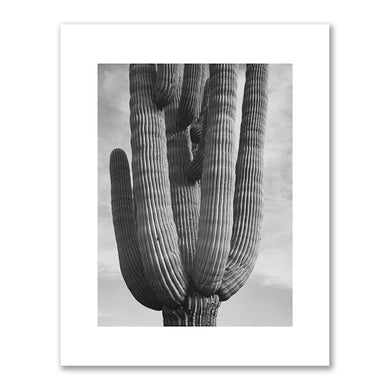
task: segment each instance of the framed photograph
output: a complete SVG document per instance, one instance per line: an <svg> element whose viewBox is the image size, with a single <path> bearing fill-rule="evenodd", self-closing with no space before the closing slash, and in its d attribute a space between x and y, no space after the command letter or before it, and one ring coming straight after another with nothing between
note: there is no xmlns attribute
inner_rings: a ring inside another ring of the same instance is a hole
<svg viewBox="0 0 390 390"><path fill-rule="evenodd" d="M78 25L61 25L61 337L60 360L62 366L326 366L330 365L329 299L329 25L194 24Z"/></svg>

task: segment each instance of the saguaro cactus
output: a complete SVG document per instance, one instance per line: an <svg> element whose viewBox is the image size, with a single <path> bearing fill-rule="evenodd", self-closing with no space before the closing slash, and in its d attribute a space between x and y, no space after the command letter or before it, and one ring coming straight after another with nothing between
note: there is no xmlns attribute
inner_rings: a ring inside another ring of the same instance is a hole
<svg viewBox="0 0 390 390"><path fill-rule="evenodd" d="M226 64L203 65L199 64L160 64L135 64L129 66L130 100L130 120L132 159L131 170L124 150L116 149L111 153L110 164L112 211L121 272L130 291L140 303L154 310L163 310L164 326L215 326L219 306L241 288L252 271L258 255L261 236L263 153L267 103L268 64L247 64L237 161L234 152L234 134L237 96L238 65Z"/></svg>

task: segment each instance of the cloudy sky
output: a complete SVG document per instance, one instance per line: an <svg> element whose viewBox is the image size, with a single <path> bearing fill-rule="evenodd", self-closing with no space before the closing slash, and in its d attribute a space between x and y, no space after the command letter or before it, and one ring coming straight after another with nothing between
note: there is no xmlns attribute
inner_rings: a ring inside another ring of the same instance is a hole
<svg viewBox="0 0 390 390"><path fill-rule="evenodd" d="M260 254L255 269L244 287L232 298L221 305L218 317L218 326L292 326L292 69L291 65L270 65L268 118L265 142L264 203L263 235ZM145 308L134 299L124 283L120 271L111 216L110 199L109 156L112 149L119 147L125 150L130 158L128 65L105 65L98 66L98 166L99 170L98 205L98 267L99 271L98 292L98 326L162 326L162 313ZM239 81L239 101L237 107L241 107L244 80L245 66L240 66ZM237 111L236 130L238 135L241 113Z"/></svg>

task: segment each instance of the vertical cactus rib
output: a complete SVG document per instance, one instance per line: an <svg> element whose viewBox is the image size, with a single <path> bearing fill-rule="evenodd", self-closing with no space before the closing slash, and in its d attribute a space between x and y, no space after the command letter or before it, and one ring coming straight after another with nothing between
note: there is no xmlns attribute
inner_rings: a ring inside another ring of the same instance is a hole
<svg viewBox="0 0 390 390"><path fill-rule="evenodd" d="M145 306L155 310L162 310L162 305L153 292L145 276L142 264L141 257L136 236L136 226L135 215L129 165L125 152L120 149L116 149L111 152L110 161L111 195L111 203L114 228L118 251L120 268L124 279L127 286L137 300Z"/></svg>
<svg viewBox="0 0 390 390"><path fill-rule="evenodd" d="M132 156L132 168L134 175L134 192L137 209L138 241L143 260L145 274L154 292L164 305L174 307L179 305L184 301L188 286L188 281L181 263L176 227L173 220L167 157L167 144L165 130L164 113L155 106L153 95L153 88L156 76L155 65L138 64L129 66L130 91L130 117Z"/></svg>
<svg viewBox="0 0 390 390"><path fill-rule="evenodd" d="M249 276L257 259L261 238L263 191L262 185L263 171L263 154L267 107L267 95L268 65L260 64L247 64L242 111L242 118L238 156L236 166L236 178L234 200L234 214L233 231L231 243L231 248L227 262L227 267L219 293L221 300L226 300L239 290Z"/></svg>
<svg viewBox="0 0 390 390"><path fill-rule="evenodd" d="M181 131L177 128L177 111L180 99L180 90L178 89L169 105L165 109L165 122L167 130L167 155L169 167L169 175L171 187L171 194L173 215L177 231L179 248L183 265L187 275L190 274L195 253L199 215L200 199L200 188L198 183L193 185L188 179L186 174L186 170L192 159L192 151L190 138L188 129ZM182 77L182 72L180 72L180 80Z"/></svg>
<svg viewBox="0 0 390 390"><path fill-rule="evenodd" d="M178 87L178 64L157 64L157 75L154 87L154 99L157 107L161 109L167 106L171 102L176 91Z"/></svg>
<svg viewBox="0 0 390 390"><path fill-rule="evenodd" d="M201 96L202 74L204 68L202 64L185 64L184 69L183 81L180 102L177 115L177 125L179 131L183 130L192 123L199 111Z"/></svg>
<svg viewBox="0 0 390 390"><path fill-rule="evenodd" d="M211 295L217 291L221 285L227 259L229 252L233 221L234 169L235 164L233 151L234 145L234 130L236 107L238 65L226 64L215 64L210 66L210 95L209 99L208 128L205 141L206 142L202 176L201 199L197 246L192 277L192 281L198 291L207 296Z"/></svg>

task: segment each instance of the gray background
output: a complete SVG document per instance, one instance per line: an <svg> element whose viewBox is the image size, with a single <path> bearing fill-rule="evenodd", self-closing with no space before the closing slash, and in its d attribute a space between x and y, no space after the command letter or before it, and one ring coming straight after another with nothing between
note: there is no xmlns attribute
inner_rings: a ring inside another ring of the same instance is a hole
<svg viewBox="0 0 390 390"><path fill-rule="evenodd" d="M292 66L287 64L279 65L270 65L269 86L269 102L264 162L264 210L263 233L260 255L254 270L244 287L233 297L221 305L218 317L218 326L292 326ZM129 114L128 65L100 64L98 68L98 165L99 184L98 195L98 322L99 326L162 326L162 313L145 308L135 300L127 288L120 273L110 208L110 185L108 167L110 151L117 147L123 148L131 159L129 139ZM239 95L236 130L238 136L241 114L242 95L245 78L245 66L241 65L239 73Z"/></svg>

